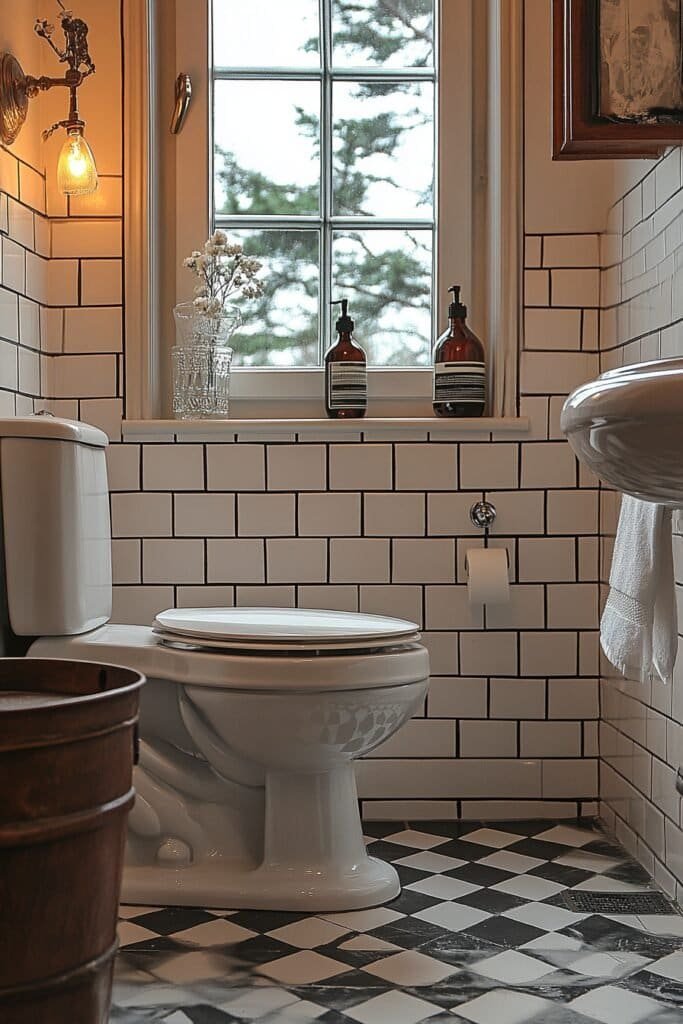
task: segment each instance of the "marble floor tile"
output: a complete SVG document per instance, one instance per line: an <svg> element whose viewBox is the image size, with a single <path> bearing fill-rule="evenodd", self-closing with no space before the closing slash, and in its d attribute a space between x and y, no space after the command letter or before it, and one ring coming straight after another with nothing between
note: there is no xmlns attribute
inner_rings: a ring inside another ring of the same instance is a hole
<svg viewBox="0 0 683 1024"><path fill-rule="evenodd" d="M569 911L563 903L565 891L627 894L658 890L641 868L590 822L505 822L367 823L365 830L369 853L395 863L404 891L388 905L361 911L319 914L140 906L122 906L111 1024L401 1024L683 1024L683 917L675 914L597 913Z"/></svg>

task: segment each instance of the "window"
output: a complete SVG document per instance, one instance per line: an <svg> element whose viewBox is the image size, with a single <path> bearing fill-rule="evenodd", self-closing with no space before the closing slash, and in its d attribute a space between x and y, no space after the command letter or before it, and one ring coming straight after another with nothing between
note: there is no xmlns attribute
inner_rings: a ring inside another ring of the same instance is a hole
<svg viewBox="0 0 683 1024"><path fill-rule="evenodd" d="M245 304L245 323L233 340L236 366L320 367L336 318L330 303L341 296L347 297L371 366L415 367L429 365L433 333L435 258L435 194L436 14L434 0L250 0L248 18L239 0L212 0L213 26L212 96L213 156L211 172L214 226L223 228L263 262L264 298Z"/></svg>
<svg viewBox="0 0 683 1024"><path fill-rule="evenodd" d="M244 306L247 322L234 339L238 358L231 388L235 417L318 417L322 411L322 354L332 340L334 315L330 302L344 293L351 301L359 337L370 355L369 387L372 415L405 417L431 414L430 346L444 319L450 283L462 284L474 329L487 341L492 413L515 415L520 300L522 159L522 0L251 0L245 5L227 0L122 0L126 61L124 81L125 152L124 241L126 276L126 418L158 419L170 415L170 349L174 342L172 307L191 295L192 281L180 262L219 223L244 240L266 262L269 302ZM191 74L194 96L181 134L168 133L168 113L178 72Z"/></svg>

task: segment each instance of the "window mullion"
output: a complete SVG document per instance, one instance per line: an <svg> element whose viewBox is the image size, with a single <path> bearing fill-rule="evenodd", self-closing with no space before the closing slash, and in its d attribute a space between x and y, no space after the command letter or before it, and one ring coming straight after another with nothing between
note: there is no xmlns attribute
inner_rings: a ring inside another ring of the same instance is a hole
<svg viewBox="0 0 683 1024"><path fill-rule="evenodd" d="M320 243L320 299L321 307L319 321L320 329L319 362L322 366L323 355L331 334L332 312L331 308L332 294L332 229L331 225L333 176L332 77L332 0L320 0L322 80L321 85L321 202L322 225Z"/></svg>

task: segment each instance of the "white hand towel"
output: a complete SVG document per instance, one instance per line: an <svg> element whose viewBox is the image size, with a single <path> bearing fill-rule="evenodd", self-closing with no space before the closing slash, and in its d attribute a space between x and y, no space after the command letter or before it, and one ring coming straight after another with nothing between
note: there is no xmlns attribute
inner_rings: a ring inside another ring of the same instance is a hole
<svg viewBox="0 0 683 1024"><path fill-rule="evenodd" d="M610 575L610 591L601 620L600 635L602 649L611 663L628 678L645 682L657 678L665 682L671 681L678 642L671 531L671 511L667 508L624 495L622 503Z"/></svg>

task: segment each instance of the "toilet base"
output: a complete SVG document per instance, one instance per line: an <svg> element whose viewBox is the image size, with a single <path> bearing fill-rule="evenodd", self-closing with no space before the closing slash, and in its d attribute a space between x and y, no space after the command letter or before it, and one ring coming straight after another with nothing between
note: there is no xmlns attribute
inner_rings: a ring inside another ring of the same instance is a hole
<svg viewBox="0 0 683 1024"><path fill-rule="evenodd" d="M182 868L128 865L124 872L121 903L151 906L197 906L209 909L236 910L240 909L317 912L338 912L365 909L385 903L396 898L400 892L399 876L391 865L370 857L363 857L361 862L344 871L294 867L256 866L237 861L216 860Z"/></svg>

